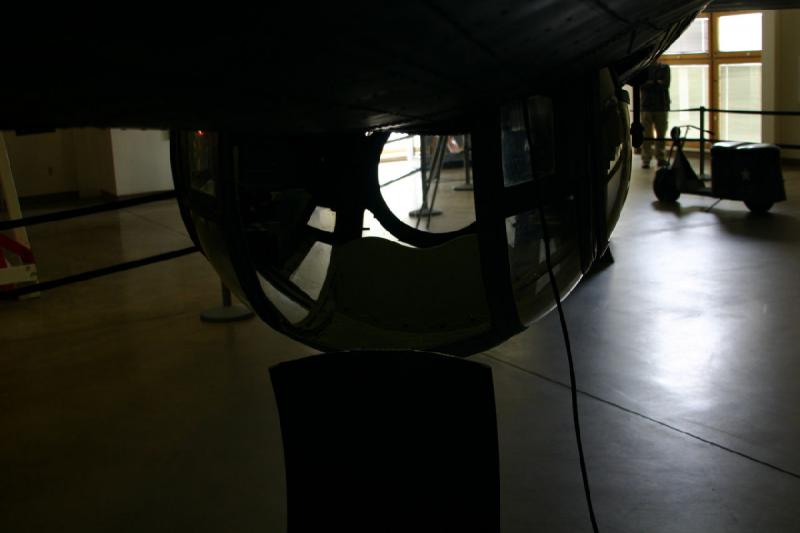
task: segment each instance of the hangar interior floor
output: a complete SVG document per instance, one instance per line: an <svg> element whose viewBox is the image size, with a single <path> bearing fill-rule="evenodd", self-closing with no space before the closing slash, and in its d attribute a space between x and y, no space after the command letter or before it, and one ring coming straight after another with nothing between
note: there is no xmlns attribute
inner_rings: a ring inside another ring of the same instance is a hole
<svg viewBox="0 0 800 533"><path fill-rule="evenodd" d="M576 360L586 455L601 532L797 532L800 528L800 333L795 313L800 298L800 172L785 170L788 198L765 217L750 216L743 204L697 197L683 196L677 209L655 204L650 187L653 172L635 167L632 190L612 243L616 263L583 282L565 304ZM218 278L198 254L52 291L37 299L0 303L0 530L10 532L57 531L285 531L284 475L277 415L267 371L276 362L314 353L255 320L226 326L201 323L199 313L219 303ZM522 334L475 358L492 365L496 389L501 456L503 532L589 532L573 436L564 352L557 317L552 314ZM173 203L167 202L32 229L31 236L44 279L181 247L189 243Z"/></svg>

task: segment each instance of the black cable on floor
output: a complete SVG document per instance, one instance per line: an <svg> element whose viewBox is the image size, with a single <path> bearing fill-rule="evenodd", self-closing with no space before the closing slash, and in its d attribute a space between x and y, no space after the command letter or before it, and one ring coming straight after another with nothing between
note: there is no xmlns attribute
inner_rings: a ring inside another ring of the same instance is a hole
<svg viewBox="0 0 800 533"><path fill-rule="evenodd" d="M560 294L553 270L551 258L550 239L544 208L543 190L541 186L541 179L536 178L533 156L533 140L531 133L529 110L527 98L523 102L523 112L526 135L529 147L529 159L531 175L537 185L538 206L545 250L545 256L549 279L559 317L567 355L569 369L572 413L584 491L593 532L598 533L599 529L593 507L582 443L578 408L577 389L573 357L567 324L561 301Z"/></svg>

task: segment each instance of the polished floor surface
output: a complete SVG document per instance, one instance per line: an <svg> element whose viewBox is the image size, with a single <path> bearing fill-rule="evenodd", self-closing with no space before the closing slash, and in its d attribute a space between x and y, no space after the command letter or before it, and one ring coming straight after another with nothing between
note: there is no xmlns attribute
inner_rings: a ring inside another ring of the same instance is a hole
<svg viewBox="0 0 800 533"><path fill-rule="evenodd" d="M800 530L800 328L795 312L800 301L800 172L785 170L789 201L776 206L769 216L751 216L741 203L686 196L672 209L655 203L649 184L654 170L636 169L629 199L611 245L617 262L582 282L565 304L576 361L586 455L601 532L795 532ZM199 313L219 303L218 280L200 255L195 255L51 291L36 299L0 304L0 532L66 531L285 531L284 476L277 416L267 371L276 362L314 353L254 320L225 326L201 323ZM564 350L557 318L551 314L526 332L475 358L494 367L501 452L504 533L590 531L575 451ZM169 202L34 228L30 233L44 279L186 246L188 242L173 205ZM440 206L447 212L447 193L442 193Z"/></svg>

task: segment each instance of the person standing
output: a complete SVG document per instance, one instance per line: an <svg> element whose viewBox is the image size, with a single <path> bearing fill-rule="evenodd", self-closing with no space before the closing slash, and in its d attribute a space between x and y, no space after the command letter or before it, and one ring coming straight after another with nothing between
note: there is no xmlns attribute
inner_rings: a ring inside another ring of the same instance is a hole
<svg viewBox="0 0 800 533"><path fill-rule="evenodd" d="M667 135L668 121L668 114L671 102L669 93L670 79L670 67L666 64L658 62L647 68L647 79L640 87L642 116L641 120L644 131L644 136L659 139L655 141L645 140L642 147L642 168L649 168L651 159L655 156L658 167L666 166L668 162L665 156L665 139Z"/></svg>

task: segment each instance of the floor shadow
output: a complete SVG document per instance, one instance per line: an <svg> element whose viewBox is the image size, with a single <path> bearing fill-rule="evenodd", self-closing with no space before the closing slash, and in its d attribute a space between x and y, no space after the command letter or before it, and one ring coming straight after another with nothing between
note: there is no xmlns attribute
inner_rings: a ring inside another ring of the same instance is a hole
<svg viewBox="0 0 800 533"><path fill-rule="evenodd" d="M684 217L693 213L702 212L707 212L710 207L704 206L683 206L679 201L673 202L663 202L656 200L651 202L652 208L656 211L664 213L671 213L680 218Z"/></svg>
<svg viewBox="0 0 800 533"><path fill-rule="evenodd" d="M724 231L733 235L760 240L767 240L777 242L794 243L800 241L800 220L790 215L770 212L759 214L739 209L733 210L713 205L709 206L682 206L679 202L669 203L656 201L650 202L654 210L663 213L671 213L680 218L699 212L714 214Z"/></svg>
<svg viewBox="0 0 800 533"><path fill-rule="evenodd" d="M771 213L757 214L749 212L712 210L711 212L716 215L723 229L733 235L760 240L788 243L795 243L800 241L800 220L792 216L780 213Z"/></svg>

